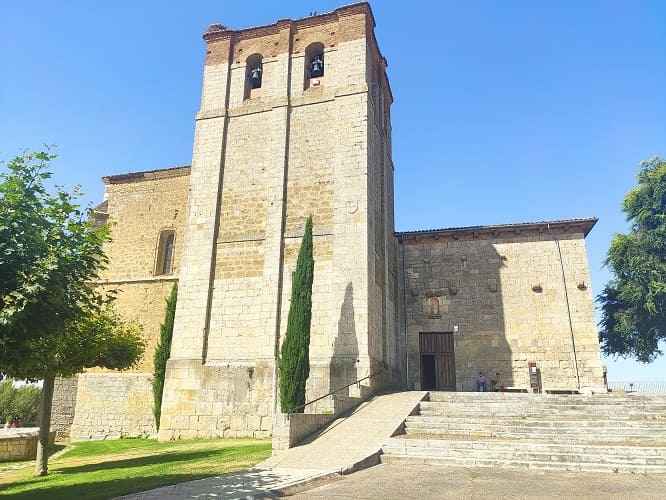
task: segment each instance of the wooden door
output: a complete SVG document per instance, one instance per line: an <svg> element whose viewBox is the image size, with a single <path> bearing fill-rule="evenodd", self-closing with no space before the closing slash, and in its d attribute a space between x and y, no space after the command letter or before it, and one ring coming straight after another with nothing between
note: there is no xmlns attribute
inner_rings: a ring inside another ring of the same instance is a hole
<svg viewBox="0 0 666 500"><path fill-rule="evenodd" d="M419 340L421 364L421 390L456 391L455 374L454 343L453 333L447 332L421 332L419 335Z"/></svg>

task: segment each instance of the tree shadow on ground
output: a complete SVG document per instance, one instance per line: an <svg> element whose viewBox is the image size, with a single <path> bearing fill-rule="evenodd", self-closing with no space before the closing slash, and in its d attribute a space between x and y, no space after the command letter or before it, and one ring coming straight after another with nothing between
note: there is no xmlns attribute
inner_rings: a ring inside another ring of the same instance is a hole
<svg viewBox="0 0 666 500"><path fill-rule="evenodd" d="M34 467L35 460L34 458L29 460L24 460L12 461L0 462L0 473L5 471L25 468L30 467ZM55 444L53 445L49 445L48 450L48 454L49 458L53 458L67 448L67 445L63 444Z"/></svg>
<svg viewBox="0 0 666 500"><path fill-rule="evenodd" d="M152 489L166 486L170 489L160 496L176 495L183 498L206 497L215 497L228 498L232 496L240 498L273 498L270 490L284 482L285 478L265 470L247 469L215 476L197 473L183 474L165 474L148 478L140 478L140 485L137 485L138 479L134 477L69 485L55 485L51 484L18 493L0 491L0 496L9 495L13 498L24 500L42 499L57 500L88 500L110 498L142 492ZM208 478L205 483L178 484Z"/></svg>
<svg viewBox="0 0 666 500"><path fill-rule="evenodd" d="M118 460L106 461L94 464L89 464L58 468L58 474L75 474L100 471L121 468L130 468L177 462L183 462L211 458L222 459L226 457L235 457L238 455L244 455L248 453L247 448L240 448L231 447L217 450L187 451L163 451L158 454L133 458Z"/></svg>
<svg viewBox="0 0 666 500"><path fill-rule="evenodd" d="M58 453L66 449L68 445L64 444L52 444L54 445L49 445L48 449L48 453L49 457Z"/></svg>

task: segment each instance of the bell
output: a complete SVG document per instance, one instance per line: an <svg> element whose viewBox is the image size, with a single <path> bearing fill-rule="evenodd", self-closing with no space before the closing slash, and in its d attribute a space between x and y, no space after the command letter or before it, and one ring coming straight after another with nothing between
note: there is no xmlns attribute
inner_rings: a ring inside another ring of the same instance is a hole
<svg viewBox="0 0 666 500"><path fill-rule="evenodd" d="M261 87L262 77L262 70L261 66L256 67L250 71L250 78L252 86L252 88L256 89Z"/></svg>
<svg viewBox="0 0 666 500"><path fill-rule="evenodd" d="M317 78L322 77L324 73L323 68L323 61L321 56L317 55L311 63L311 78Z"/></svg>

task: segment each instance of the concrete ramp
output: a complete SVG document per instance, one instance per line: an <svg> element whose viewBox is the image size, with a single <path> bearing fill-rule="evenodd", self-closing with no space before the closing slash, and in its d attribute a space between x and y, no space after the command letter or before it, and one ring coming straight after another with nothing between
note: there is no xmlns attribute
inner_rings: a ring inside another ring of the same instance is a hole
<svg viewBox="0 0 666 500"><path fill-rule="evenodd" d="M278 453L255 467L259 469L274 468L289 468L309 470L319 470L323 473L347 474L379 463L379 456L382 446L402 425L405 420L428 392L411 391L379 395L361 405L351 413L336 420L306 443Z"/></svg>

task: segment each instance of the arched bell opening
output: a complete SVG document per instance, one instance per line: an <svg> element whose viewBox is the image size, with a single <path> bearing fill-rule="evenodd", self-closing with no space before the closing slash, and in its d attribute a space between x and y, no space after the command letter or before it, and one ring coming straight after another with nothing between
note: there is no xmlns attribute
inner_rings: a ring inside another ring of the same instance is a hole
<svg viewBox="0 0 666 500"><path fill-rule="evenodd" d="M258 97L261 95L261 89L263 81L263 58L261 54L253 54L246 59L246 69L245 90L244 99L250 99Z"/></svg>
<svg viewBox="0 0 666 500"><path fill-rule="evenodd" d="M314 88L322 86L324 81L325 68L324 53L324 44L317 42L307 46L305 53L305 70L304 89Z"/></svg>

